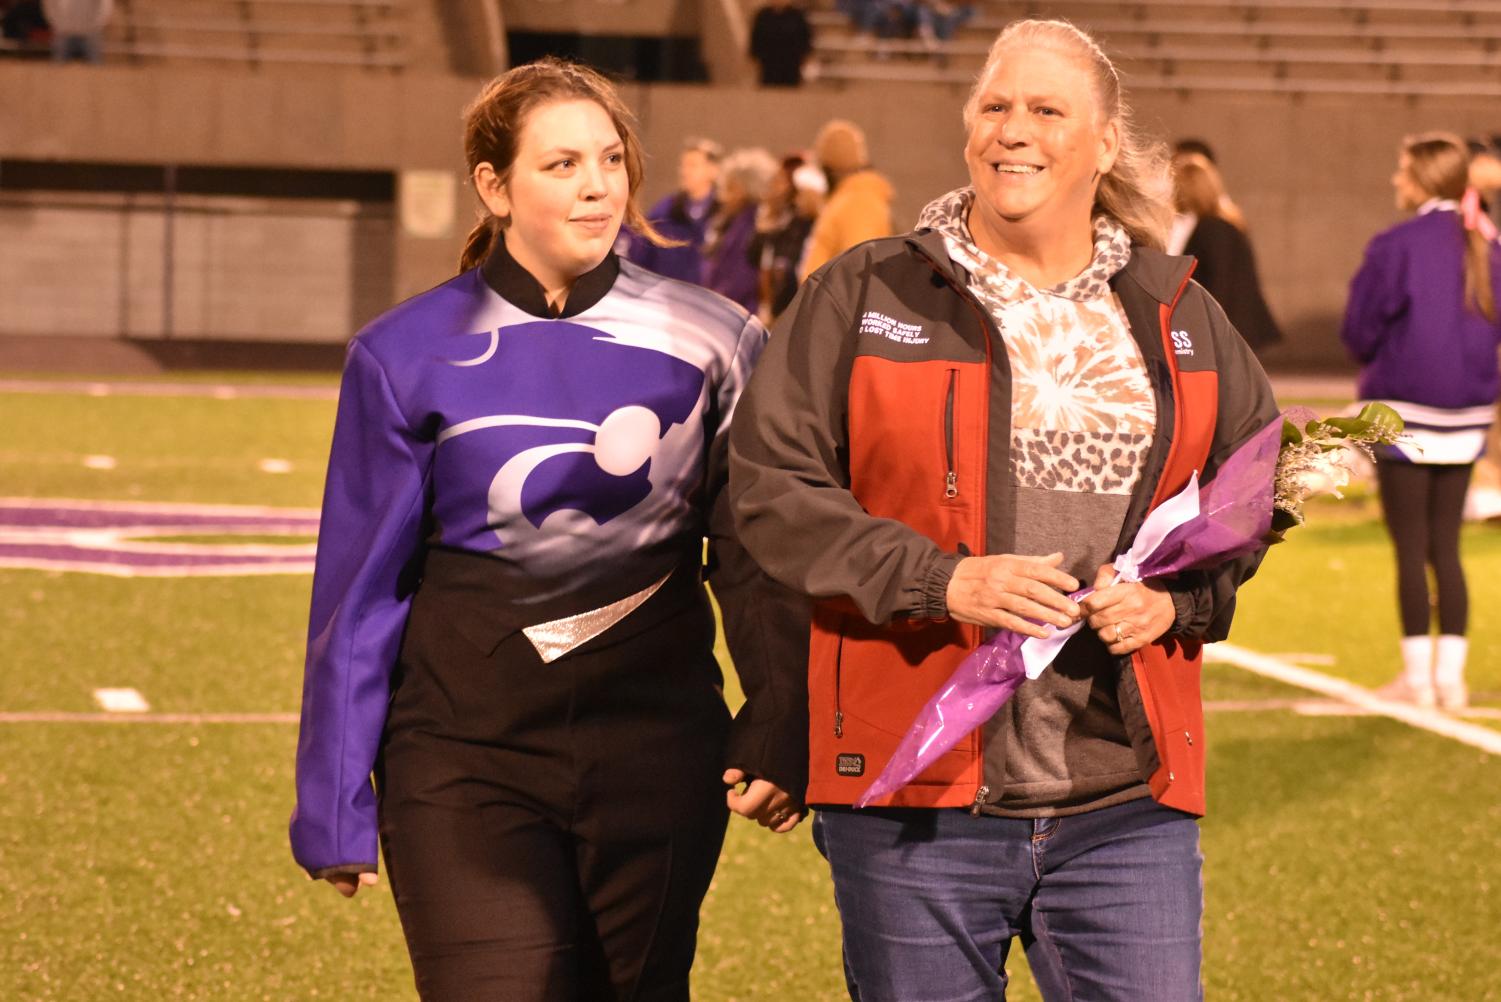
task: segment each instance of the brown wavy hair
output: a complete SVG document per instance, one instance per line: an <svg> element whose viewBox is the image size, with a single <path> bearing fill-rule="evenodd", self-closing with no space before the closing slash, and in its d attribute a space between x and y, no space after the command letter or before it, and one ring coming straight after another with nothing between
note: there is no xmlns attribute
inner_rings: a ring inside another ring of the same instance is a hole
<svg viewBox="0 0 1501 1002"><path fill-rule="evenodd" d="M634 128L635 119L608 78L585 66L548 56L536 62L513 68L490 81L464 111L464 153L470 179L479 164L489 162L503 183L507 183L518 149L521 133L530 114L540 106L557 101L586 100L594 102L606 112L623 144L629 194L623 223L658 246L672 243L655 230L637 205L636 196L644 180L644 154ZM477 266L487 255L497 234L505 229L509 222L486 211L469 235L458 262L461 273Z"/></svg>
<svg viewBox="0 0 1501 1002"><path fill-rule="evenodd" d="M1163 143L1137 130L1116 69L1094 38L1065 20L1015 20L1004 28L992 44L984 66L964 106L964 122L968 129L977 117L981 89L1009 49L1031 45L1077 56L1091 73L1098 109L1106 121L1114 120L1120 128L1120 144L1114 167L1100 179L1092 214L1110 216L1124 227L1134 242L1158 249L1164 248L1173 213L1167 149Z"/></svg>
<svg viewBox="0 0 1501 1002"><path fill-rule="evenodd" d="M1407 137L1401 150L1409 157L1408 176L1430 197L1458 201L1463 198L1467 187L1470 155L1466 144L1455 134L1434 132ZM1497 315L1491 268L1492 243L1478 231L1466 229L1465 280L1464 285L1466 304L1494 323Z"/></svg>

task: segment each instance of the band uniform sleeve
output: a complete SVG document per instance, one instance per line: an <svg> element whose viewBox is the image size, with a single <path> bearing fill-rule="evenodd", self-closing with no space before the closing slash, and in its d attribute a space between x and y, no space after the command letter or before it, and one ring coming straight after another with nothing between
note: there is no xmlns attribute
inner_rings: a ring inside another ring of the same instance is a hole
<svg viewBox="0 0 1501 1002"><path fill-rule="evenodd" d="M378 859L376 809L371 777L389 699L390 681L407 618L420 556L432 444L418 436L402 413L383 368L358 340L348 353L340 393L320 523L312 595L296 766L296 804L289 827L296 862L316 876L335 870L374 870Z"/></svg>
<svg viewBox="0 0 1501 1002"><path fill-rule="evenodd" d="M929 585L952 569L954 555L944 553L932 540L899 521L870 516L851 493L848 473L847 399L853 352L850 318L828 281L841 271L837 263L806 282L776 326L742 400L730 443L731 491L739 536L757 562L777 580L813 598L848 598L869 621L880 624L899 616L941 618L947 609L935 608ZM843 294L853 303L854 289Z"/></svg>
<svg viewBox="0 0 1501 1002"><path fill-rule="evenodd" d="M729 433L745 383L766 342L766 331L755 318L749 318L741 332L733 361L717 389L714 411L717 417L708 458L709 547L708 578L721 610L727 644L746 699L733 721L724 765L770 781L801 802L806 790L808 753L807 669L811 606L808 599L771 579L747 553L736 534L727 486Z"/></svg>

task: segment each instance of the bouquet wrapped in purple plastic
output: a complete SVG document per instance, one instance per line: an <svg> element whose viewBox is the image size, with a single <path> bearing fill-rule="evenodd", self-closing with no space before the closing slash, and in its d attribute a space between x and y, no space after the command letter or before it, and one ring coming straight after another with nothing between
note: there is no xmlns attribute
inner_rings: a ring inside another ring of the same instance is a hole
<svg viewBox="0 0 1501 1002"><path fill-rule="evenodd" d="M1303 408L1291 411L1253 436L1220 465L1212 481L1200 486L1196 474L1182 490L1150 512L1128 550L1113 561L1118 581L1136 581L1217 565L1281 540L1286 529L1303 522L1302 507L1308 497L1321 493L1335 493L1347 481L1352 448L1368 452L1374 442L1393 442L1401 433L1402 421L1388 406L1367 405L1357 417L1320 420ZM855 803L861 808L900 789L991 716L1009 699L1026 678L1038 678L1083 622L1065 628L1046 626L1048 637L1030 638L1005 629L971 653L923 708L883 771ZM1086 587L1069 595L1076 603L1095 589Z"/></svg>

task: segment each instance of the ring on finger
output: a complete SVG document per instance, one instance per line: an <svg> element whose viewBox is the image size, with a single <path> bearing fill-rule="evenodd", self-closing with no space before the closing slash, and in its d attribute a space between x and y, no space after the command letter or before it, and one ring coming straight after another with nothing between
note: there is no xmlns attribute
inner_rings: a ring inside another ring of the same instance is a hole
<svg viewBox="0 0 1501 1002"><path fill-rule="evenodd" d="M1124 642L1126 634L1124 633L1123 626L1124 626L1123 622L1118 621L1114 626L1115 636L1115 642L1118 644Z"/></svg>

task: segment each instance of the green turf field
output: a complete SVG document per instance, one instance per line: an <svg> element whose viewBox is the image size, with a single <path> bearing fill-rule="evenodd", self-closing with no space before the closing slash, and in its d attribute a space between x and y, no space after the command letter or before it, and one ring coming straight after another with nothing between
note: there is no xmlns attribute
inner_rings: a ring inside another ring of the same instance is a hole
<svg viewBox="0 0 1501 1002"><path fill-rule="evenodd" d="M4 637L0 714L91 713L96 687L138 688L158 713L252 715L184 723L0 720L0 1000L203 999L413 999L397 922L384 885L349 902L302 877L285 848L308 577L296 576L133 579L28 570L0 570L0 636ZM1202 827L1206 864L1206 983L1211 1000L1501 1000L1501 759L1380 716L1304 716L1289 705L1309 695L1222 664L1206 668L1206 698L1237 707L1210 713L1210 813ZM316 506L333 407L332 401L14 394L0 397L0 495ZM803 827L782 839L735 823L704 914L695 997L709 1001L842 999L837 920L826 872ZM1391 555L1370 504L1357 501L1340 509L1320 505L1244 591L1234 642L1263 653L1314 656L1320 672L1374 686L1397 670ZM1501 529L1471 526L1465 540L1473 613L1471 682L1484 706L1501 705ZM1036 999L1019 956L1013 956L1013 999ZM262 473L265 458L287 460L290 473ZM83 466L86 455L113 457L110 470Z"/></svg>

